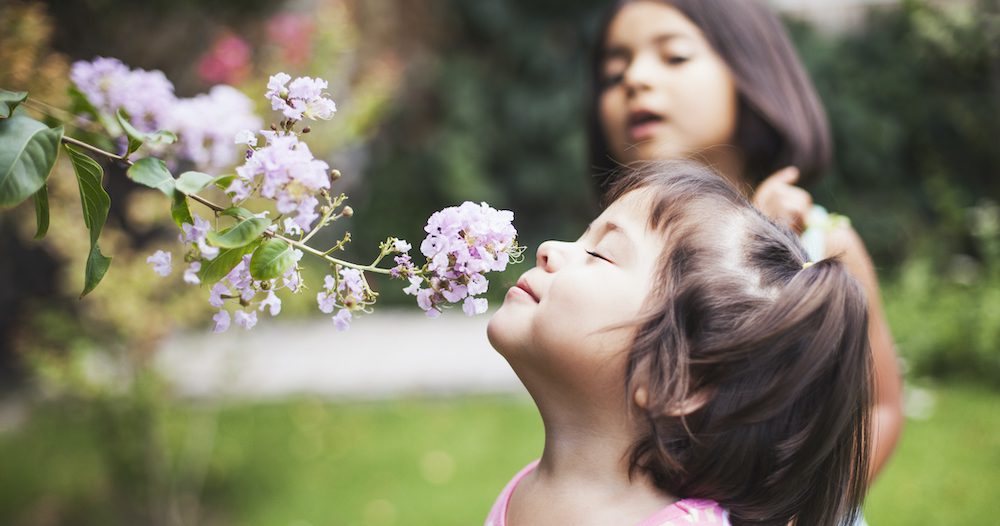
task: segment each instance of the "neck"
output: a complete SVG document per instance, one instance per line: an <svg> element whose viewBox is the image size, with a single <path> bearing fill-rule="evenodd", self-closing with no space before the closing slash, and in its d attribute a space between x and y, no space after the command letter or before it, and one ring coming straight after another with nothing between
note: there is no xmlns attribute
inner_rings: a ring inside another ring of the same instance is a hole
<svg viewBox="0 0 1000 526"><path fill-rule="evenodd" d="M733 147L717 147L705 151L701 155L702 160L726 179L746 197L750 198L755 190L748 180L745 168L745 161L742 155Z"/></svg>
<svg viewBox="0 0 1000 526"><path fill-rule="evenodd" d="M536 473L535 481L541 489L550 489L558 494L568 490L579 495L588 495L595 499L611 499L615 501L655 501L659 507L676 500L655 487L646 473L637 470L630 478L629 461L632 446L639 435L640 426L632 416L624 396L608 398L594 395L594 391L561 396L529 388L542 417L545 433L544 449Z"/></svg>

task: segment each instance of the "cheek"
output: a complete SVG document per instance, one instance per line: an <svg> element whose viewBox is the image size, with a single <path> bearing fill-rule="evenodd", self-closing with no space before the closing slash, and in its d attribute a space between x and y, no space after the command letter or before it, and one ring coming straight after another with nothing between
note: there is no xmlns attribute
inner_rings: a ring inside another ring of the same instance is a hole
<svg viewBox="0 0 1000 526"><path fill-rule="evenodd" d="M642 299L625 284L607 280L603 286L571 287L557 291L553 290L550 300L539 306L539 310L532 323L532 340L538 343L539 347L561 353L570 353L576 356L607 356L626 350L630 345L634 329L626 325L636 320ZM595 283L593 279L581 283Z"/></svg>
<svg viewBox="0 0 1000 526"><path fill-rule="evenodd" d="M725 66L711 61L707 61L692 69L689 81L685 83L686 126L694 144L689 145L695 148L706 148L731 142L736 128L738 105L738 99L734 82Z"/></svg>
<svg viewBox="0 0 1000 526"><path fill-rule="evenodd" d="M611 155L620 162L627 162L630 160L625 158L626 152L624 148L625 140L625 122L627 118L627 110L623 95L614 89L604 90L599 99L598 110L601 131Z"/></svg>

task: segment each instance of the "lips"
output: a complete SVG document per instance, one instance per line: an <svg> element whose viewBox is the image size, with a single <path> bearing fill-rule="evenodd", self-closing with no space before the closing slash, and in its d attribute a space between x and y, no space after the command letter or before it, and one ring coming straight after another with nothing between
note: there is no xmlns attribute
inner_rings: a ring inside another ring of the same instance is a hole
<svg viewBox="0 0 1000 526"><path fill-rule="evenodd" d="M523 277L517 282L516 287L522 290L528 294L537 303L540 301L537 295L532 289L525 279Z"/></svg>
<svg viewBox="0 0 1000 526"><path fill-rule="evenodd" d="M631 141L639 141L649 139L666 120L664 116L655 112L645 109L641 109L629 112L627 123L627 132L628 136Z"/></svg>

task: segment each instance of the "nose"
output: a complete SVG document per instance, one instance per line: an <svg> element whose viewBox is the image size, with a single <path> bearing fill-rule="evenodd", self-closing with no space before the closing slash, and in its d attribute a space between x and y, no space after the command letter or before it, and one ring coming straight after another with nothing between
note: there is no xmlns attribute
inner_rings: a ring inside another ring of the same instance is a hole
<svg viewBox="0 0 1000 526"><path fill-rule="evenodd" d="M642 90L649 90L654 84L655 77L657 73L657 61L647 53L640 53L635 56L624 72L623 77L623 83L630 96Z"/></svg>
<svg viewBox="0 0 1000 526"><path fill-rule="evenodd" d="M559 269L565 261L566 257L566 247L568 243L550 240L540 244L537 250L536 262L536 266L548 272L553 272Z"/></svg>

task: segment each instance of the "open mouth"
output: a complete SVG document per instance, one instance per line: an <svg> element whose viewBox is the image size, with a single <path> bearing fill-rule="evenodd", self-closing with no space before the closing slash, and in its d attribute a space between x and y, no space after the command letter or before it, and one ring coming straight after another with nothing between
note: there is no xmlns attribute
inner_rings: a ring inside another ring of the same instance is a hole
<svg viewBox="0 0 1000 526"><path fill-rule="evenodd" d="M640 110L629 114L628 121L628 135L631 140L636 141L647 139L651 137L655 130L665 119L662 115L646 110Z"/></svg>

